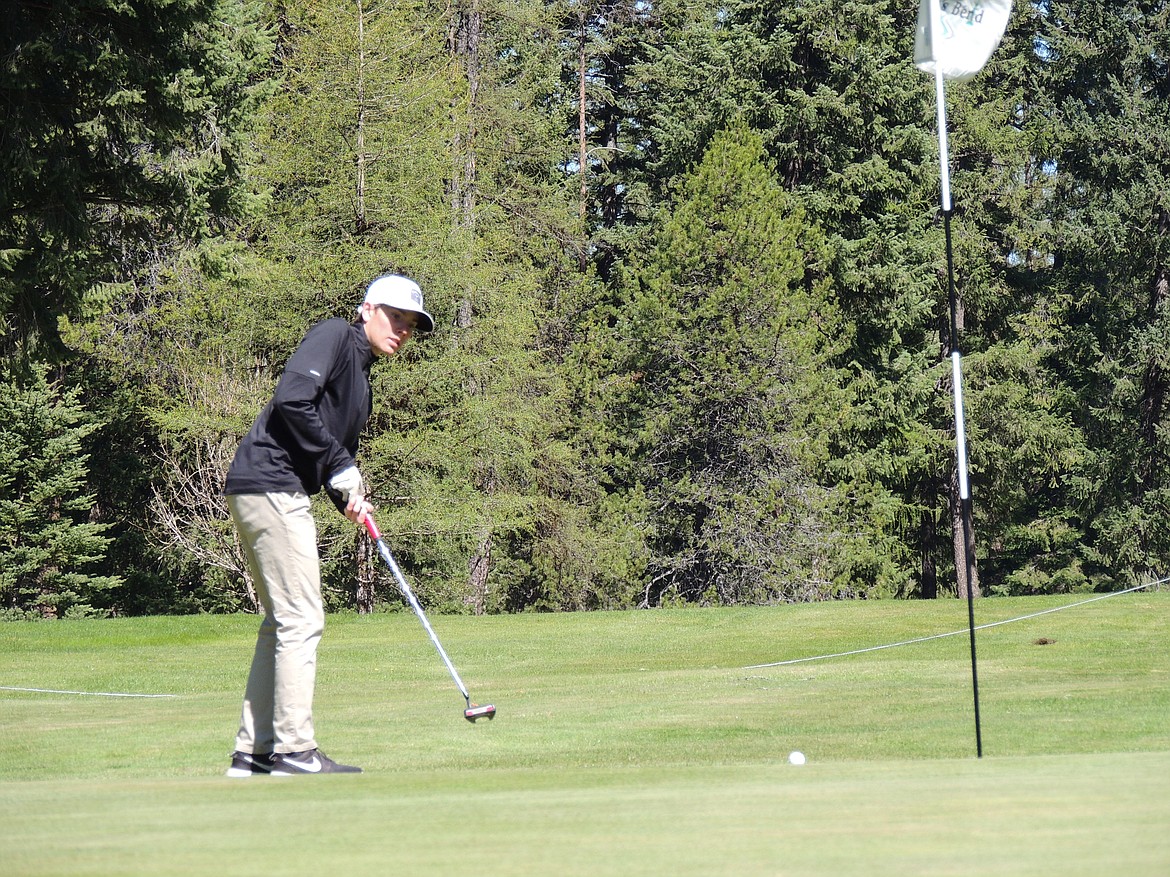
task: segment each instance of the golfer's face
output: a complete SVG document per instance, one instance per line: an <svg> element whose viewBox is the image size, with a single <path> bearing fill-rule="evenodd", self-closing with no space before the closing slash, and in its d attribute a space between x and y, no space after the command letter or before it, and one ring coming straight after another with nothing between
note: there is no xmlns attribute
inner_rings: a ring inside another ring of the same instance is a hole
<svg viewBox="0 0 1170 877"><path fill-rule="evenodd" d="M365 331L371 347L377 356L391 356L410 337L417 323L417 315L386 306L363 305L363 313L365 317Z"/></svg>

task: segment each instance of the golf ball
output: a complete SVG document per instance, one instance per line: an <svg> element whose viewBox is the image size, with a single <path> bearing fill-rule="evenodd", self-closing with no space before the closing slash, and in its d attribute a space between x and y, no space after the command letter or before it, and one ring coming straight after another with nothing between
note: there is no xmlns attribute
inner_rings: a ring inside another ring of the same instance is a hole
<svg viewBox="0 0 1170 877"><path fill-rule="evenodd" d="M799 751L792 751L789 756L789 762L794 765L803 765L806 761L805 755Z"/></svg>

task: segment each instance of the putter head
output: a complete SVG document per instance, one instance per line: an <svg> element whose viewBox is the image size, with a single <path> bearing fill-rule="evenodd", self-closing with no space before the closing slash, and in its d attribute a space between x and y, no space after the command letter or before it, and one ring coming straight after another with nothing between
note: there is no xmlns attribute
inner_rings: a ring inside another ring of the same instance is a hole
<svg viewBox="0 0 1170 877"><path fill-rule="evenodd" d="M464 716L468 721L473 723L480 718L486 717L490 720L493 719L496 711L494 705L481 705L471 704L464 712Z"/></svg>

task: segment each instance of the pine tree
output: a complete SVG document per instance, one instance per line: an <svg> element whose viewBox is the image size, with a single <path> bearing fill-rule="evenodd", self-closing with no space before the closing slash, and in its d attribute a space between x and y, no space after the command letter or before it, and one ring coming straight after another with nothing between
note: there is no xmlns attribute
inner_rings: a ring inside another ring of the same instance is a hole
<svg viewBox="0 0 1170 877"><path fill-rule="evenodd" d="M242 180L249 150L244 123L262 86L257 79L267 59L267 34L258 24L258 2L230 0L34 3L17 0L11 6L3 35L4 126L0 126L0 328L0 351L26 367L16 382L35 394L39 358L58 362L59 393L85 408L88 429L100 430L86 487L73 492L88 499L87 520L114 541L89 568L95 582L103 571L127 578L114 608L162 610L176 605L169 597L146 597L163 580L157 553L144 543L142 519L156 465L154 430L145 416L152 365L159 364L158 349L190 342L181 328L161 338L151 337L153 309L174 291L163 288L175 253L210 242L258 203L253 190Z"/></svg>
<svg viewBox="0 0 1170 877"><path fill-rule="evenodd" d="M692 20L660 57L654 130L659 171L669 177L729 114L741 113L761 130L782 182L825 231L835 292L854 331L839 364L848 368L854 402L835 442L832 464L839 489L853 496L858 526L866 533L847 553L855 577L887 591L930 596L945 592L962 551L957 520L952 394L945 354L950 347L942 225L938 213L938 173L932 84L910 64L915 9L876 1L842 6L818 0L778 5L744 0L705 22ZM1030 113L1029 34L1010 32L1004 47L978 83L949 88L960 344L967 368L968 425L979 557L990 556L990 584L999 590L1021 580L1083 581L1075 548L1080 531L1067 508L1068 491L1052 485L1084 459L1085 451L1049 357L1054 340L1033 255L1039 211L1045 206L1043 165L1018 130L1018 113ZM1021 9L1013 26L1018 31L1029 15ZM1039 553L1043 573L1028 566Z"/></svg>
<svg viewBox="0 0 1170 877"><path fill-rule="evenodd" d="M0 45L5 96L0 141L0 352L32 354L40 342L61 353L57 332L58 317L81 318L100 313L129 294L128 280L168 241L213 233L223 218L240 214L250 198L239 180L244 143L235 135L240 115L247 112L251 94L250 81L264 58L264 38L254 25L255 3L233 0L44 2L16 0L8 5Z"/></svg>
<svg viewBox="0 0 1170 877"><path fill-rule="evenodd" d="M939 568L950 554L950 528L946 520L948 477L953 458L941 332L946 312L941 229L931 224L935 214L937 165L932 146L930 88L910 64L914 9L879 1L841 5L821 0L774 4L744 0L728 7L709 36L698 35L697 50L708 63L685 75L706 83L707 92L692 97L678 89L684 112L673 111L676 131L689 113L696 118L695 132L704 131L738 103L750 123L761 132L780 181L826 234L828 268L843 314L854 330L838 364L849 369L852 401L832 454L840 488L854 498L857 524L867 533L849 552L854 576L884 592L935 594ZM662 158L677 163L691 147L683 137Z"/></svg>
<svg viewBox="0 0 1170 877"><path fill-rule="evenodd" d="M1090 455L1072 412L1073 393L1055 356L1062 327L1052 321L1052 308L1046 289L1051 273L1046 229L1051 227L1051 175L1032 123L1046 112L1035 90L1036 35L1033 9L1018 6L1002 42L982 74L970 83L949 83L947 93L954 215L953 228L959 345L963 352L967 425L980 586L989 593L1059 591L1086 587L1084 531L1070 488Z"/></svg>
<svg viewBox="0 0 1170 877"><path fill-rule="evenodd" d="M119 577L96 575L92 569L104 556L110 540L104 534L107 526L89 521L88 514L95 498L86 490L89 456L84 445L96 426L84 413L76 391L64 391L46 378L47 370L39 367L31 380L18 383L7 377L0 385L0 553L5 558L0 568L0 612L10 616L55 617L96 613L109 604L109 593L121 585Z"/></svg>
<svg viewBox="0 0 1170 877"><path fill-rule="evenodd" d="M630 312L618 317L614 338L612 390L603 405L615 422L613 461L618 491L641 500L650 557L643 584L643 604L675 599L734 602L805 598L833 593L829 574L834 532L824 488L817 480L827 457L829 422L842 400L828 362L840 340L840 319L823 283L803 263L818 261L820 239L797 204L779 188L766 164L760 139L741 124L715 138L671 210L665 211L656 247L631 272Z"/></svg>
<svg viewBox="0 0 1170 877"><path fill-rule="evenodd" d="M1052 217L1044 242L1051 261L1044 271L1049 318L1061 327L1051 355L1073 395L1072 416L1086 436L1092 457L1070 479L1070 492L1090 545L1085 564L1103 581L1125 581L1163 574L1170 559L1170 360L1166 354L1170 337L1170 209L1166 201L1170 153L1164 133L1170 129L1170 10L1164 2L1036 3L1035 49L1030 71L1038 85L1035 108L1026 121L1047 178L1046 212Z"/></svg>

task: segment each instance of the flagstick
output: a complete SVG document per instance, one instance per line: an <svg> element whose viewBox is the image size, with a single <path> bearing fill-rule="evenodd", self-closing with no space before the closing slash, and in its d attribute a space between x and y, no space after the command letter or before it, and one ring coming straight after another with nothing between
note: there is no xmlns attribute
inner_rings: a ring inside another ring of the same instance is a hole
<svg viewBox="0 0 1170 877"><path fill-rule="evenodd" d="M957 300L954 273L951 226L952 208L950 190L948 145L944 78L940 66L935 72L940 162L941 200L944 222L950 315L950 333L954 399L957 463L966 576L977 757L981 758L983 754L979 703L973 594L974 572L974 560L972 542L972 505L969 491L961 374L961 354L958 341Z"/></svg>

